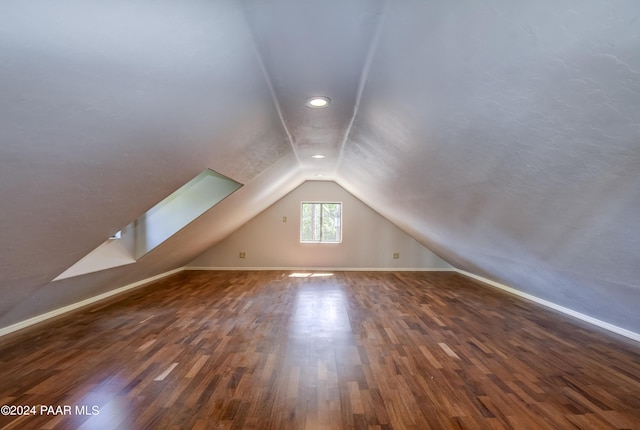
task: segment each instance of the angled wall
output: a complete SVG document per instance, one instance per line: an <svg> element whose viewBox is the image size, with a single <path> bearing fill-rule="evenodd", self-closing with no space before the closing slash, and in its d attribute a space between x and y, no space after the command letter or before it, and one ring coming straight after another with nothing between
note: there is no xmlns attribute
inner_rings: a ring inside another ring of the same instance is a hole
<svg viewBox="0 0 640 430"><path fill-rule="evenodd" d="M238 228L292 190L302 182L293 156L283 158L191 223L134 263L56 281L37 283L31 279L33 286L16 288L11 288L13 284L5 278L0 283L3 298L0 302L0 335L28 326L35 320L58 311L129 286L180 268ZM56 252L51 248L52 256Z"/></svg>
<svg viewBox="0 0 640 430"><path fill-rule="evenodd" d="M640 26L634 21L640 12L639 2L575 1L561 2L543 1L529 2L389 2L354 121L344 148L336 182L456 267L625 329L640 333L640 232L638 225L640 210Z"/></svg>
<svg viewBox="0 0 640 430"><path fill-rule="evenodd" d="M305 268L418 269L448 269L449 265L397 227L334 182L324 181L307 181L247 223L228 237L192 261L187 267L226 268ZM300 201L321 201L342 202L342 243L300 243ZM399 258L393 259L393 253L399 253ZM245 258L240 258L240 252L245 253Z"/></svg>

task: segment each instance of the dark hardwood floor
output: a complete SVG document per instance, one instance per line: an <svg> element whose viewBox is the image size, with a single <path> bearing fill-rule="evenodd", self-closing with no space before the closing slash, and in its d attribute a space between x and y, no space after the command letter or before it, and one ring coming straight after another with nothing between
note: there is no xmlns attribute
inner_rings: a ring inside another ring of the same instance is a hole
<svg viewBox="0 0 640 430"><path fill-rule="evenodd" d="M0 429L339 429L640 429L640 345L449 272L337 272L332 276L291 278L288 271L261 272L185 272L96 305L0 339L0 405L14 405L13 412L25 414L24 406L33 407L31 415L0 415Z"/></svg>

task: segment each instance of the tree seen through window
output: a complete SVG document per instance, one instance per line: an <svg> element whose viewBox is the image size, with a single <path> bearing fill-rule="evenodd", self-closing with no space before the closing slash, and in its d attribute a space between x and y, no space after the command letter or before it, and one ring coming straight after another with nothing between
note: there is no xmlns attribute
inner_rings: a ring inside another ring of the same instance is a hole
<svg viewBox="0 0 640 430"><path fill-rule="evenodd" d="M302 202L301 209L301 242L312 242L321 243L326 242L333 243L337 243L341 242L341 203Z"/></svg>

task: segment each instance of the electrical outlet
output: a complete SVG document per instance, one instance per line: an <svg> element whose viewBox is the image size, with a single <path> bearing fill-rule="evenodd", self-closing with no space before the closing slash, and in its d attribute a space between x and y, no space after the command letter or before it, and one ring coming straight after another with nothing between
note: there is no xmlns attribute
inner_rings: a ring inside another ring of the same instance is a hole
<svg viewBox="0 0 640 430"><path fill-rule="evenodd" d="M393 259L399 259L400 257L400 256L399 252L394 252L393 255Z"/></svg>
<svg viewBox="0 0 640 430"><path fill-rule="evenodd" d="M239 252L239 258L243 259L246 258L246 253L244 252Z"/></svg>

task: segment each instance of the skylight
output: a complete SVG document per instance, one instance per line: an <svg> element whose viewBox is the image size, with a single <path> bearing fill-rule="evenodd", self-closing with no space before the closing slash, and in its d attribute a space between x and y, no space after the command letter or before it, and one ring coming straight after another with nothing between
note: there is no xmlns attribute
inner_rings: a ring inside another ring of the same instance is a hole
<svg viewBox="0 0 640 430"><path fill-rule="evenodd" d="M134 223L136 235L136 246L135 254L138 259L156 247L214 206L226 197L242 186L240 184L211 170L207 169L138 218Z"/></svg>
<svg viewBox="0 0 640 430"><path fill-rule="evenodd" d="M241 184L211 170L207 169L160 202L133 222L111 237L98 247L53 280L58 280L133 263L168 239L242 186Z"/></svg>

